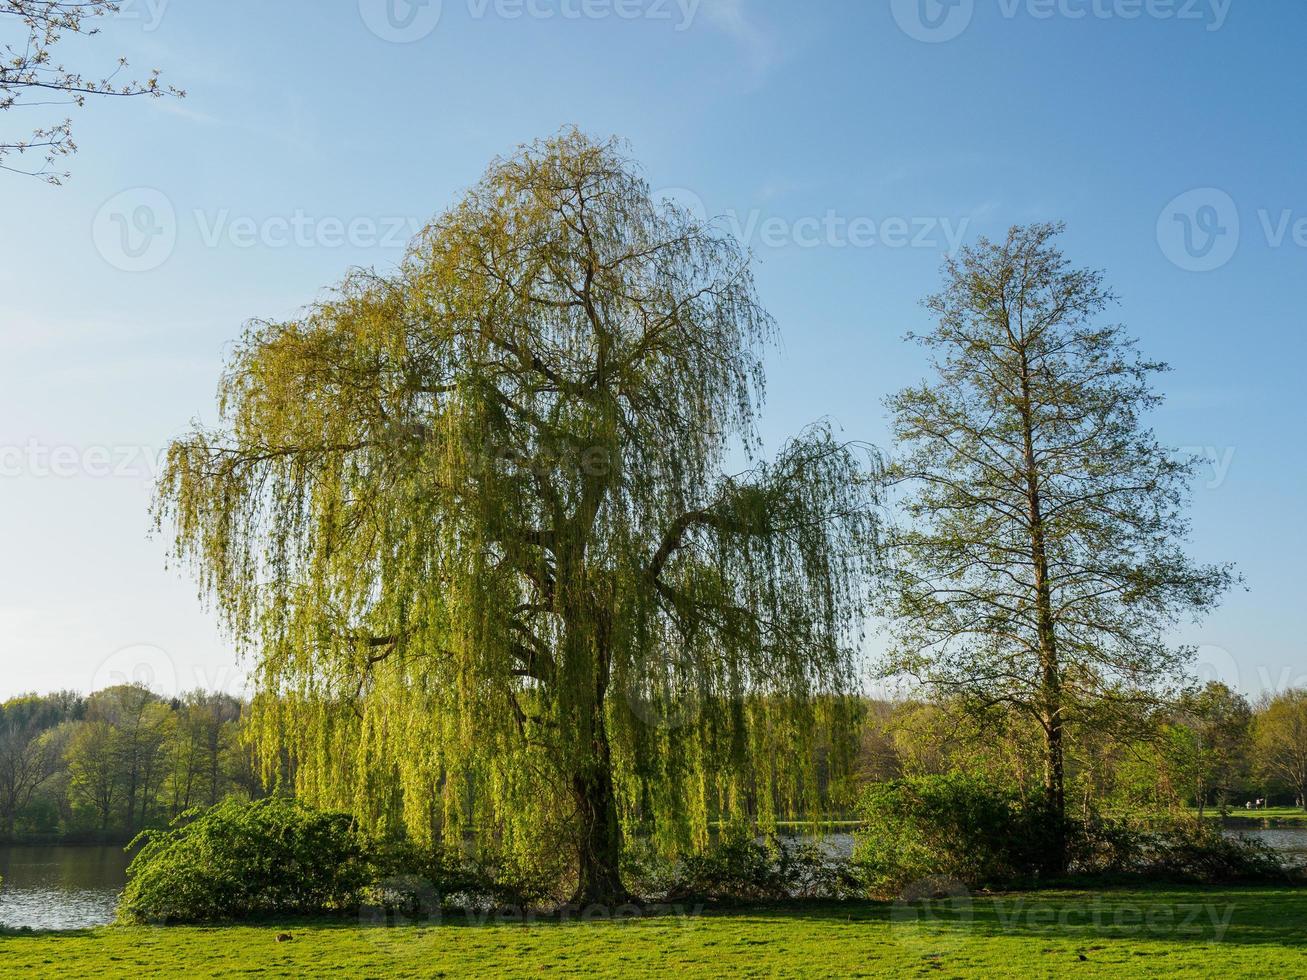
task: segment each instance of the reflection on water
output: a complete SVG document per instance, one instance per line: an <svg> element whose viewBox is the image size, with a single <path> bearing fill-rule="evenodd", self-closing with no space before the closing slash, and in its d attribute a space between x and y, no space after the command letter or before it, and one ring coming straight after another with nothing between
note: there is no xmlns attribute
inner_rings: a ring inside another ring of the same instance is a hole
<svg viewBox="0 0 1307 980"><path fill-rule="evenodd" d="M1259 840L1280 852L1289 863L1307 868L1307 827L1262 828L1258 827L1227 827L1225 833L1232 835L1243 836Z"/></svg>
<svg viewBox="0 0 1307 980"><path fill-rule="evenodd" d="M119 846L44 846L40 847L0 847L0 925L11 928L55 929L60 930L85 928L112 922L118 898L124 883L128 857Z"/></svg>

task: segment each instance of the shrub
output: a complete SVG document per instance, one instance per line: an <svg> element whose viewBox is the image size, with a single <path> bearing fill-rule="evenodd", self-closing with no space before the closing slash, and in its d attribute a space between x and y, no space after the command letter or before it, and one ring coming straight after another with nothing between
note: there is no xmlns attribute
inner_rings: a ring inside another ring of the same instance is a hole
<svg viewBox="0 0 1307 980"><path fill-rule="evenodd" d="M266 915L315 914L355 907L372 872L363 839L352 830L349 815L318 811L296 800L269 799L250 803L229 801L206 810L189 810L164 831L145 831L130 846L142 845L128 868L128 882L119 907L119 917L127 923L198 922Z"/></svg>
<svg viewBox="0 0 1307 980"><path fill-rule="evenodd" d="M710 899L758 900L785 897L785 884L773 852L744 828L733 827L723 831L718 841L704 853L686 855L674 876L670 893L674 895Z"/></svg>
<svg viewBox="0 0 1307 980"><path fill-rule="evenodd" d="M1142 842L1139 864L1150 877L1210 884L1283 881L1294 876L1278 852L1262 841L1242 836L1231 837L1208 825L1186 822L1159 830L1139 832Z"/></svg>
<svg viewBox="0 0 1307 980"><path fill-rule="evenodd" d="M633 850L628 857L626 872L633 887L644 895L672 900L690 898L717 901L756 901L796 899L843 899L864 891L848 860L831 853L818 842L798 841L774 835L760 840L749 827L733 826L724 830L715 843L703 853L691 854L675 862L661 861L651 855Z"/></svg>
<svg viewBox="0 0 1307 980"><path fill-rule="evenodd" d="M561 902L572 892L575 882L575 874L569 850L560 850L534 854L507 852L489 855L483 859L485 869L495 886L494 895L498 906L521 908L545 906Z"/></svg>
<svg viewBox="0 0 1307 980"><path fill-rule="evenodd" d="M373 910L414 918L457 905L471 907L489 903L496 888L491 876L483 866L444 847L424 847L403 839L377 842L373 850L374 878L365 891L364 904Z"/></svg>
<svg viewBox="0 0 1307 980"><path fill-rule="evenodd" d="M499 904L497 886L490 872L482 865L445 847L423 847L406 840L377 842L374 852L374 878L364 891L361 912L374 922L423 921L453 907L486 908Z"/></svg>
<svg viewBox="0 0 1307 980"><path fill-rule="evenodd" d="M1153 829L1096 816L1057 822L1039 797L1024 800L1013 790L969 774L953 773L872 785L861 802L864 824L857 836L855 860L873 894L897 894L914 882L952 879L969 888L1031 884L1044 877L1044 859L1058 833L1065 837L1071 875L1108 875L1215 884L1284 880L1291 874L1275 851L1259 841L1228 837L1216 828L1188 823Z"/></svg>
<svg viewBox="0 0 1307 980"><path fill-rule="evenodd" d="M969 887L993 885L1037 875L1054 829L1042 804L1024 805L1016 792L967 773L954 773L905 779L869 786L861 802L862 827L856 836L855 858L873 893L896 893L914 881L942 877L955 879Z"/></svg>
<svg viewBox="0 0 1307 980"><path fill-rule="evenodd" d="M866 890L865 880L848 858L830 853L819 841L791 841L781 838L778 871L788 897L793 898L842 900L864 894Z"/></svg>
<svg viewBox="0 0 1307 980"><path fill-rule="evenodd" d="M1067 836L1070 871L1081 874L1108 874L1127 873L1147 867L1148 838L1139 828L1126 820L1106 817L1091 813L1087 818L1069 821Z"/></svg>

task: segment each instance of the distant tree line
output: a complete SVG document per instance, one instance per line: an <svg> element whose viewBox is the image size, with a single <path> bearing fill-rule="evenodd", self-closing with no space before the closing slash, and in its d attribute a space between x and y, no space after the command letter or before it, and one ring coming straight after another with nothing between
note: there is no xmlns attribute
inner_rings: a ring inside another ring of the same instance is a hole
<svg viewBox="0 0 1307 980"><path fill-rule="evenodd" d="M1132 722L1109 727L1089 722L1067 727L1066 764L1067 808L1072 813L1209 811L1244 813L1249 805L1302 807L1307 797L1307 690L1292 690L1252 702L1222 683L1212 682L1140 710ZM983 776L1034 795L1042 791L1043 763L1036 721L1011 708L993 707L983 712L963 701L870 701L859 754L861 783L874 783L904 777L960 772Z"/></svg>
<svg viewBox="0 0 1307 980"><path fill-rule="evenodd" d="M230 695L196 691L177 698L164 698L139 685L119 685L85 696L71 692L16 697L0 705L0 836L14 837L59 835L77 838L117 839L131 836L143 828L164 824L192 807L211 805L229 798L247 798L263 795L257 774L239 733L244 704Z"/></svg>
<svg viewBox="0 0 1307 980"><path fill-rule="evenodd" d="M161 826L188 809L234 799L254 799L268 795L243 730L249 706L229 695L197 691L169 700L136 685L121 685L86 696L71 692L16 697L0 705L0 837L13 838L63 836L79 839L124 839L147 827ZM1101 726L1073 726L1068 733L1067 777L1068 809L1079 812L1246 811L1246 804L1260 800L1269 806L1302 806L1307 796L1307 690L1293 690L1252 703L1224 684L1212 682L1141 714L1131 730L1105 734ZM854 781L862 785L905 777L965 772L1038 794L1044 777L1039 742L1028 729L1033 723L1014 711L995 708L982 715L960 702L917 700L866 701ZM829 813L842 812L849 788L822 773L819 787ZM771 811L750 797L748 809Z"/></svg>

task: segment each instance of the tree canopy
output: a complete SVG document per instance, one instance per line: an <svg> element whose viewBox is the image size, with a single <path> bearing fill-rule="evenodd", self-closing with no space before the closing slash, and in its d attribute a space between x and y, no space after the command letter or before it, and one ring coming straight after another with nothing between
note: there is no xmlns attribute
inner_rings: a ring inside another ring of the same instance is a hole
<svg viewBox="0 0 1307 980"><path fill-rule="evenodd" d="M875 526L866 456L818 424L763 461L754 424L764 391L760 352L775 334L737 243L672 205L655 201L621 145L570 131L495 161L478 184L422 232L395 273L357 271L298 319L251 324L220 384L221 422L171 446L155 513L238 639L257 655L256 733L270 772L289 759L297 793L314 804L349 807L371 826L455 842L470 837L540 861L570 842L577 900L609 900L623 894L618 865L624 835L647 834L668 851L705 843L710 818L800 811L814 805L819 768L839 765L851 690Z"/></svg>
<svg viewBox="0 0 1307 980"><path fill-rule="evenodd" d="M910 673L978 707L1009 705L1027 714L1043 731L1046 792L1056 814L1064 812L1064 733L1073 722L1130 726L1141 718L1141 701L1184 672L1188 651L1169 643L1172 625L1212 608L1234 579L1228 566L1196 564L1182 550L1189 523L1184 510L1194 463L1160 445L1145 418L1161 401L1150 379L1166 365L1142 359L1121 326L1102 321L1113 296L1098 272L1072 267L1055 244L1061 225L1014 226L1003 241L980 240L946 262L943 289L925 304L939 318L935 330L917 338L932 355L933 380L898 392L889 402L900 453L890 471L911 522L893 537L894 577L885 605L897 637L886 670Z"/></svg>
<svg viewBox="0 0 1307 980"><path fill-rule="evenodd" d="M1291 790L1298 805L1307 810L1307 690L1293 689L1266 697L1256 720L1254 730L1260 766L1265 776Z"/></svg>

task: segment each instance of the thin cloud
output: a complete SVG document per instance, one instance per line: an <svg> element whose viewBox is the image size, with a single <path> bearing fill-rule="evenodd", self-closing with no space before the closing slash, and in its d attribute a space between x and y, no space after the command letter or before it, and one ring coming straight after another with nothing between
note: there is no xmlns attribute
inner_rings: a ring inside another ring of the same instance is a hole
<svg viewBox="0 0 1307 980"><path fill-rule="evenodd" d="M704 0L704 11L712 25L732 38L742 49L751 70L759 79L780 61L781 53L779 45L773 32L761 26L746 12L744 0Z"/></svg>
<svg viewBox="0 0 1307 980"><path fill-rule="evenodd" d="M156 99L150 101L151 107L157 111L206 125L225 125L224 121L212 115L192 109L177 100L171 99Z"/></svg>

